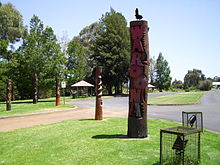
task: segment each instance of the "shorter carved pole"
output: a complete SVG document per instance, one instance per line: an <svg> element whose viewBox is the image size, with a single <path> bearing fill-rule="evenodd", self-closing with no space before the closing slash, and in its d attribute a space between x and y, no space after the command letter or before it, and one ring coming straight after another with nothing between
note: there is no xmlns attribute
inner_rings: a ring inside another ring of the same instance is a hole
<svg viewBox="0 0 220 165"><path fill-rule="evenodd" d="M96 66L96 87L95 85L96 89L96 107L95 116L95 120L102 120L102 97L101 99L102 93L102 82L101 78L102 68L103 70L102 66L98 66L97 68Z"/></svg>
<svg viewBox="0 0 220 165"><path fill-rule="evenodd" d="M56 77L56 106L60 105L60 78L58 77Z"/></svg>
<svg viewBox="0 0 220 165"><path fill-rule="evenodd" d="M6 101L6 111L10 111L11 110L11 106L12 92L12 83L10 79L8 79L7 82L7 86Z"/></svg>
<svg viewBox="0 0 220 165"><path fill-rule="evenodd" d="M37 104L38 102L38 91L39 81L37 73L35 73L33 77L34 81L34 85L33 98L33 104Z"/></svg>

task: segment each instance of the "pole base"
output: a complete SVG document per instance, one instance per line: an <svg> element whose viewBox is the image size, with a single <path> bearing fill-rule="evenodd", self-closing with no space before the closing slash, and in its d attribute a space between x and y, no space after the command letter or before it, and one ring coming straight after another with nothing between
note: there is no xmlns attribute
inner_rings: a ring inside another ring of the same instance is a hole
<svg viewBox="0 0 220 165"><path fill-rule="evenodd" d="M11 109L11 104L7 103L6 106L6 111L10 111Z"/></svg>
<svg viewBox="0 0 220 165"><path fill-rule="evenodd" d="M131 138L144 138L148 136L147 133L147 120L143 118L129 117L128 120L128 137Z"/></svg>

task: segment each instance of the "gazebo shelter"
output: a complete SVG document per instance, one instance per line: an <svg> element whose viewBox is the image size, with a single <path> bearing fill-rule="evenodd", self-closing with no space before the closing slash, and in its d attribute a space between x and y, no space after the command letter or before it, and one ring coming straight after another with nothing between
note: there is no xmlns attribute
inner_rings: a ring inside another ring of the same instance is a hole
<svg viewBox="0 0 220 165"><path fill-rule="evenodd" d="M152 91L154 90L155 86L154 86L150 84L148 84L148 89Z"/></svg>
<svg viewBox="0 0 220 165"><path fill-rule="evenodd" d="M71 87L75 87L77 88L77 92L74 93L73 91L73 97L85 96L89 96L92 95L92 90L91 88L95 86L83 80L81 81L80 81L72 85L71 86Z"/></svg>

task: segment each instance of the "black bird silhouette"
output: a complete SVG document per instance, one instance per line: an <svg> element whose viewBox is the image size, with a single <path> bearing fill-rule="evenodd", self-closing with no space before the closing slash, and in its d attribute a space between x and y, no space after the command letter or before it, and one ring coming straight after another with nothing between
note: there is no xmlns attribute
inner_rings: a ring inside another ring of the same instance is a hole
<svg viewBox="0 0 220 165"><path fill-rule="evenodd" d="M141 20L143 18L142 15L139 15L138 7L137 9L136 7L135 14L136 19Z"/></svg>
<svg viewBox="0 0 220 165"><path fill-rule="evenodd" d="M196 120L196 115L192 115L189 119L189 121L188 121L191 127L193 127L194 124Z"/></svg>

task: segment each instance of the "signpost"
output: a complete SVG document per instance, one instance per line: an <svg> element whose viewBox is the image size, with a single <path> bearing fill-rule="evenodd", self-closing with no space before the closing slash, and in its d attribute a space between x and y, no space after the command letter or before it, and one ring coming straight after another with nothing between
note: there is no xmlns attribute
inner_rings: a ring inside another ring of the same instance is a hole
<svg viewBox="0 0 220 165"><path fill-rule="evenodd" d="M64 103L65 105L65 93L66 83L67 82L63 81L61 83L61 88L63 89L63 93Z"/></svg>

